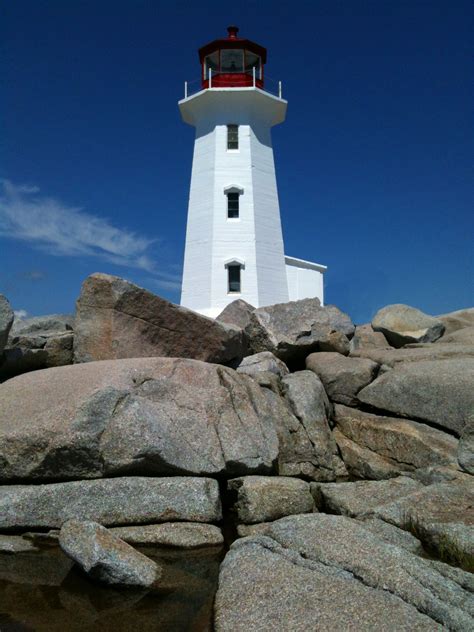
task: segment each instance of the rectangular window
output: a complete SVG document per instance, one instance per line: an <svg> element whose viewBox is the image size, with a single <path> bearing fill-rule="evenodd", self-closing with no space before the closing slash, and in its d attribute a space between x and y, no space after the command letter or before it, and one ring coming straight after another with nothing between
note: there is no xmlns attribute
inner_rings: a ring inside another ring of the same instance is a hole
<svg viewBox="0 0 474 632"><path fill-rule="evenodd" d="M241 293L241 265L228 265L228 293Z"/></svg>
<svg viewBox="0 0 474 632"><path fill-rule="evenodd" d="M227 215L229 219L235 219L239 218L239 201L240 195L236 192L231 192L227 194Z"/></svg>
<svg viewBox="0 0 474 632"><path fill-rule="evenodd" d="M238 125L232 124L227 125L227 149L235 150L239 148Z"/></svg>
<svg viewBox="0 0 474 632"><path fill-rule="evenodd" d="M225 49L221 51L221 73L243 73L244 53L242 49Z"/></svg>

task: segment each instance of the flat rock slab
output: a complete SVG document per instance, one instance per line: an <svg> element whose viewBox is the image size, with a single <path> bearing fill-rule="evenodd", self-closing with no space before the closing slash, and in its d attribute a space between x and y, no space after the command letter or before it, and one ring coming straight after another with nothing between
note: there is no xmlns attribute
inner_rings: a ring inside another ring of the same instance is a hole
<svg viewBox="0 0 474 632"><path fill-rule="evenodd" d="M444 336L437 341L437 344L447 344L451 343L467 345L474 346L474 325L469 327L463 328Z"/></svg>
<svg viewBox="0 0 474 632"><path fill-rule="evenodd" d="M452 431L459 435L462 431L468 418L474 409L474 357L452 360L427 361L405 364L385 373L359 392L358 399L365 404L399 415L429 422Z"/></svg>
<svg viewBox="0 0 474 632"><path fill-rule="evenodd" d="M30 541L20 536L8 535L0 534L0 553L20 553L34 551L39 549Z"/></svg>
<svg viewBox="0 0 474 632"><path fill-rule="evenodd" d="M77 304L75 328L74 356L76 362L86 362L109 359L156 356L192 358L209 362L226 363L240 359L245 355L246 341L241 329L223 324L172 303L121 278L105 274L93 274L84 281Z"/></svg>
<svg viewBox="0 0 474 632"><path fill-rule="evenodd" d="M474 308L466 308L468 309L463 309L437 316L437 317L445 326L445 331L443 337L463 328L467 327L474 326Z"/></svg>
<svg viewBox="0 0 474 632"><path fill-rule="evenodd" d="M456 343L447 343L443 345L439 344L422 344L412 345L399 349L374 349L362 347L351 353L351 357L364 357L372 360L381 365L392 368L404 363L408 363L432 360L437 360L469 358L474 358L474 345L468 345Z"/></svg>
<svg viewBox="0 0 474 632"><path fill-rule="evenodd" d="M131 477L84 481L77 481L44 485L28 485L0 486L0 529L25 528L57 528L70 519L92 520L107 526L162 522L173 520L197 522L217 522L222 518L218 484L216 480L205 478L179 477L157 478Z"/></svg>
<svg viewBox="0 0 474 632"><path fill-rule="evenodd" d="M381 631L430 631L445 628L459 632L472 628L473 623L469 592L464 588L468 575L461 572L452 574L449 578L434 564L380 538L356 521L346 517L320 514L309 514L284 518L269 525L269 534L245 538L234 542L221 567L215 605L215 632L302 631L312 630L338 632L342 630Z"/></svg>
<svg viewBox="0 0 474 632"><path fill-rule="evenodd" d="M428 315L413 307L401 304L393 304L385 307L378 311L374 317L371 324L374 331L382 332L388 341L392 346L399 347L412 342L432 342L436 340L443 334L445 327L441 321L433 317Z"/></svg>
<svg viewBox="0 0 474 632"><path fill-rule="evenodd" d="M424 488L420 482L407 477L402 476L383 481L363 481L336 483L311 483L311 490L317 507L322 511L354 517L380 516L374 513L380 506L410 495Z"/></svg>
<svg viewBox="0 0 474 632"><path fill-rule="evenodd" d="M348 405L357 405L356 395L360 390L374 380L378 371L378 364L368 359L362 358L348 358L338 353L319 352L310 354L306 359L306 368L317 374L321 380L330 399L335 402Z"/></svg>
<svg viewBox="0 0 474 632"><path fill-rule="evenodd" d="M110 528L109 531L126 542L130 544L138 546L151 545L163 547L186 549L191 549L207 547L219 546L223 545L224 541L221 529L216 526L208 524L175 522L152 525L118 527Z"/></svg>
<svg viewBox="0 0 474 632"><path fill-rule="evenodd" d="M160 577L162 573L161 569L155 562L139 552L99 524L91 521L69 520L62 526L59 537L59 544L68 557L72 559L92 578L107 584L129 587L146 588L154 584Z"/></svg>
<svg viewBox="0 0 474 632"><path fill-rule="evenodd" d="M275 414L263 391L253 379L226 367L192 360L164 358L137 358L89 363L45 370L19 376L0 385L0 480L56 480L94 478L121 475L165 475L182 474L199 475L269 473L276 469L279 445L275 424Z"/></svg>
<svg viewBox="0 0 474 632"><path fill-rule="evenodd" d="M248 524L270 521L287 515L304 513L313 511L314 503L310 490L309 484L296 478L282 477L247 476L228 481L228 490L236 496L236 500L232 508L237 517L238 522Z"/></svg>
<svg viewBox="0 0 474 632"><path fill-rule="evenodd" d="M335 435L345 463L351 475L361 478L384 478L421 468L440 465L450 465L457 470L457 458L458 440L446 433L430 427L425 424L403 419L370 414L356 409L336 404L334 411L334 417L338 431Z"/></svg>

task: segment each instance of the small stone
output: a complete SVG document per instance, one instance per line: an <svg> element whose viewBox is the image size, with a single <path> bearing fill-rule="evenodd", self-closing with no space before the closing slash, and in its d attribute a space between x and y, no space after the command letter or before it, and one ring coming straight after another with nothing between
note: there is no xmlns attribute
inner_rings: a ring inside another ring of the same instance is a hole
<svg viewBox="0 0 474 632"><path fill-rule="evenodd" d="M262 352L249 356L243 359L236 369L238 373L242 373L254 377L262 372L274 374L281 378L289 373L287 366L272 353L267 351L268 352Z"/></svg>
<svg viewBox="0 0 474 632"><path fill-rule="evenodd" d="M434 342L443 334L445 327L441 321L431 316L427 315L415 308L401 304L393 304L385 307L378 311L372 321L372 328L383 333L388 341L392 346L399 347L412 342Z"/></svg>
<svg viewBox="0 0 474 632"><path fill-rule="evenodd" d="M155 562L139 552L99 524L91 521L85 521L69 520L60 528L59 543L63 551L78 564L93 579L109 584L123 586L147 588L156 582L163 572Z"/></svg>
<svg viewBox="0 0 474 632"><path fill-rule="evenodd" d="M216 546L221 546L224 541L221 529L214 525L197 523L174 522L160 524L119 527L110 528L109 531L126 542L135 546L151 545L163 547L168 547L184 549L191 549Z"/></svg>
<svg viewBox="0 0 474 632"><path fill-rule="evenodd" d="M37 551L38 549L34 544L23 537L19 536L11 535L4 535L0 534L0 553L20 553L32 551Z"/></svg>
<svg viewBox="0 0 474 632"><path fill-rule="evenodd" d="M271 521L286 515L304 513L313 511L314 503L310 491L309 484L296 478L285 477L247 476L228 481L228 490L237 497L232 509L237 516L238 522L248 524Z"/></svg>

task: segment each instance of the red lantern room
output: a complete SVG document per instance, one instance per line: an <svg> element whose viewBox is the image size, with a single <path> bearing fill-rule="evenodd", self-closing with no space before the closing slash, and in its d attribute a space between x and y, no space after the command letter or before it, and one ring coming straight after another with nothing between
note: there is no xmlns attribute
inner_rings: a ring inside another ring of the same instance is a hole
<svg viewBox="0 0 474 632"><path fill-rule="evenodd" d="M266 49L247 39L242 39L237 36L239 29L235 26L228 26L228 38L214 40L199 49L199 55L202 68L202 85L203 89L218 87L230 87L234 88L255 86L262 89L264 85L264 65L266 61Z"/></svg>

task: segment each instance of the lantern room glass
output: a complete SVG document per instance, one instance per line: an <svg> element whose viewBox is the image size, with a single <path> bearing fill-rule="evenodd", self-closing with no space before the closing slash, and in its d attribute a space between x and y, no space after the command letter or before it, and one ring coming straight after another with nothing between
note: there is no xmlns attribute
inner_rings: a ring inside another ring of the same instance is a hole
<svg viewBox="0 0 474 632"><path fill-rule="evenodd" d="M220 69L222 73L242 73L244 65L244 51L241 49L222 49L220 56Z"/></svg>

